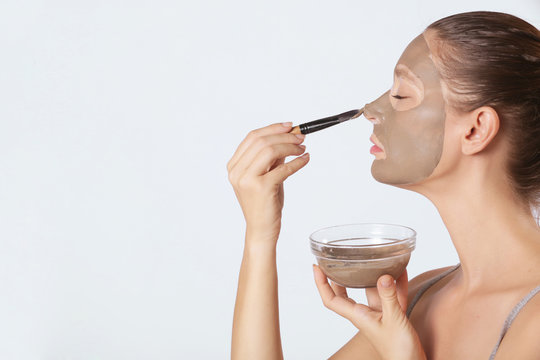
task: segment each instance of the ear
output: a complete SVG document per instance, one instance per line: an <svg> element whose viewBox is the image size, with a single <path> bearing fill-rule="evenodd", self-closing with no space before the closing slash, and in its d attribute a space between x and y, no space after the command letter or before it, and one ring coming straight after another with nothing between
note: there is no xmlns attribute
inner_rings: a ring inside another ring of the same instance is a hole
<svg viewBox="0 0 540 360"><path fill-rule="evenodd" d="M496 111L492 107L483 106L469 113L468 118L469 121L462 140L462 152L466 155L472 155L480 152L488 146L499 131L500 123L499 117Z"/></svg>

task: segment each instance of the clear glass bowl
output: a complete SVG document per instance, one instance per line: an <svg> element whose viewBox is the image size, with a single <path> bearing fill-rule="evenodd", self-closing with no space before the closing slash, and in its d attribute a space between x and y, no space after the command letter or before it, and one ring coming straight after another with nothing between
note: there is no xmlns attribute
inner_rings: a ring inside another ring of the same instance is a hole
<svg viewBox="0 0 540 360"><path fill-rule="evenodd" d="M316 256L318 264L327 277L339 285L351 288L363 288L376 286L378 278L385 274L391 274L396 280L405 269L409 261L411 253L415 249L416 233L412 228L399 225L365 223L334 226L318 230L310 235L311 252Z"/></svg>

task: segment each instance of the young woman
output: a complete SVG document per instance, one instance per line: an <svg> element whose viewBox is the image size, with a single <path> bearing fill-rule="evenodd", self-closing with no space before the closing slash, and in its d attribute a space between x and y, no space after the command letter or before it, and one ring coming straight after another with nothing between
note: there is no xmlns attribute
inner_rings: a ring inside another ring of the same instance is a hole
<svg viewBox="0 0 540 360"><path fill-rule="evenodd" d="M540 32L532 25L511 15L491 12L474 12L450 16L435 22L409 44L394 69L394 83L389 91L365 107L365 117L374 124L375 159L371 173L379 181L423 194L436 205L459 255L460 265L425 272L409 282L405 272L396 282L388 275L381 276L376 288L366 290L369 306L358 304L347 297L346 289L328 281L318 268L314 267L315 281L325 306L350 320L361 331L334 355L331 359L540 359L540 294L540 231L534 216L540 197ZM240 273L232 336L232 359L281 359L282 355L279 328L276 263L276 244L280 230L284 180L307 164L310 155L305 154L287 163L285 157L304 153L303 137L289 134L291 123L272 125L250 132L228 163L229 176L247 223L244 253Z"/></svg>

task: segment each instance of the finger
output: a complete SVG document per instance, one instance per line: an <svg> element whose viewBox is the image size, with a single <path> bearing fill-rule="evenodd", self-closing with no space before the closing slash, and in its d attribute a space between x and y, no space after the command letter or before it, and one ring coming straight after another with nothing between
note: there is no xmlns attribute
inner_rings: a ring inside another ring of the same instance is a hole
<svg viewBox="0 0 540 360"><path fill-rule="evenodd" d="M267 173L275 162L280 159L285 158L288 156L297 155L301 155L305 150L305 146L293 144L280 143L265 147L260 150L246 170L246 173L257 175L262 175Z"/></svg>
<svg viewBox="0 0 540 360"><path fill-rule="evenodd" d="M407 307L408 287L408 277L407 270L405 269L396 282L397 289L397 293L398 301L402 310L405 312L407 311Z"/></svg>
<svg viewBox="0 0 540 360"><path fill-rule="evenodd" d="M285 158L281 158L277 160L276 160L272 166L270 167L270 171L274 169L278 166L284 163L285 162ZM301 143L304 140L300 140ZM294 134L297 135L299 134Z"/></svg>
<svg viewBox="0 0 540 360"><path fill-rule="evenodd" d="M281 158L277 160L276 160L272 166L271 166L269 171L271 171L277 167L278 166L284 163L285 162L285 158Z"/></svg>
<svg viewBox="0 0 540 360"><path fill-rule="evenodd" d="M403 312L398 301L396 287L394 280L391 275L384 275L379 278L377 283L377 287L381 301L382 311L383 315L383 319L395 319Z"/></svg>
<svg viewBox="0 0 540 360"><path fill-rule="evenodd" d="M351 322L359 329L369 338L372 336L378 334L377 329L380 325L380 321L382 316L382 313L362 304L354 304L353 316Z"/></svg>
<svg viewBox="0 0 540 360"><path fill-rule="evenodd" d="M382 311L381 303L377 288L375 287L370 287L372 288L367 288L366 287L365 292L369 307L373 309L378 311Z"/></svg>
<svg viewBox="0 0 540 360"><path fill-rule="evenodd" d="M326 275L322 272L318 266L313 265L313 269L316 285L324 305L329 309L348 319L352 322L353 318L354 307L358 304L354 304L341 297L337 296L332 288L329 284Z"/></svg>
<svg viewBox="0 0 540 360"><path fill-rule="evenodd" d="M244 152L238 160L236 164L234 165L235 171L244 170L248 168L252 163L259 153L268 147L283 143L288 144L300 144L304 141L305 135L296 135L288 133L283 134L273 134L265 136L262 136L253 141L251 144Z"/></svg>
<svg viewBox="0 0 540 360"><path fill-rule="evenodd" d="M286 163L281 164L271 171L265 175L268 179L270 181L275 184L283 183L288 177L295 173L303 167L309 162L310 156L308 152Z"/></svg>
<svg viewBox="0 0 540 360"><path fill-rule="evenodd" d="M237 163L244 153L255 140L260 137L275 134L288 133L292 127L292 123L289 122L285 123L276 123L265 127L250 131L248 134L240 144L230 160L227 165L227 169L230 171Z"/></svg>
<svg viewBox="0 0 540 360"><path fill-rule="evenodd" d="M330 286L331 286L333 290L336 295L342 297L346 299L348 299L348 296L346 288L332 281L331 283L330 281ZM351 298L350 300L352 300Z"/></svg>

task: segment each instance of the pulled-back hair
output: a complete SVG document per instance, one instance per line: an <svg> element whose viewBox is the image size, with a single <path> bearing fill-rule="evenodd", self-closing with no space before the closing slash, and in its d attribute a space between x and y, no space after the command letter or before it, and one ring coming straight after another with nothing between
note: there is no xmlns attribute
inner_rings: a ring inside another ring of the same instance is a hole
<svg viewBox="0 0 540 360"><path fill-rule="evenodd" d="M501 122L500 131L507 134L510 144L510 151L506 166L508 175L515 191L526 203L537 209L540 204L540 33L538 29L524 20L508 14L495 12L469 12L449 16L433 23L426 29L434 38L434 60L445 83L448 95L447 100L452 109L463 112L468 112L483 106L491 106L498 114Z"/></svg>

